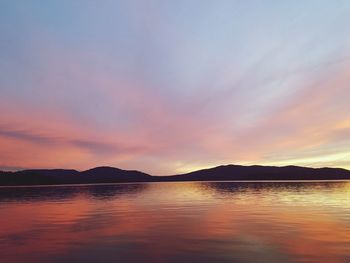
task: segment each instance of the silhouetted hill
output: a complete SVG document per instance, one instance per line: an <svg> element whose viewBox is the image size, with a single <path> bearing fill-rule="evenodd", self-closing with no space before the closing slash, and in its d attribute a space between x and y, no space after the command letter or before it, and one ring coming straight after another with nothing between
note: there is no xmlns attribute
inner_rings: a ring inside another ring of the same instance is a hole
<svg viewBox="0 0 350 263"><path fill-rule="evenodd" d="M75 170L53 169L51 170L37 169L35 170L26 170L15 172L0 172L0 185L41 185L56 184L69 183L75 179L75 177L79 175L79 172Z"/></svg>
<svg viewBox="0 0 350 263"><path fill-rule="evenodd" d="M206 181L237 180L333 180L350 179L350 171L338 168L310 168L294 166L277 167L271 166L260 166L256 165L252 166L228 165L225 165L212 168L200 170L184 174L171 176L169 179L179 181Z"/></svg>
<svg viewBox="0 0 350 263"><path fill-rule="evenodd" d="M65 184L87 184L108 183L131 182L194 181L214 181L237 180L331 180L339 180L350 179L350 171L344 169L334 168L310 168L294 166L277 167L271 166L256 166L225 165L212 168L200 170L184 174L169 176L154 176L138 171L130 170L126 170L110 167L98 167L88 170L80 172L75 170L53 169L48 169L26 170L15 172L0 172L0 185L4 186L17 185L42 185Z"/></svg>
<svg viewBox="0 0 350 263"><path fill-rule="evenodd" d="M108 167L98 167L82 172L80 174L81 179L85 182L92 183L103 183L124 182L138 182L151 181L152 176L142 172L131 170L123 170L118 168Z"/></svg>
<svg viewBox="0 0 350 263"><path fill-rule="evenodd" d="M42 169L32 170L26 170L15 172L0 172L0 185L40 185L69 184L83 184L106 183L131 182L138 182L151 181L152 177L149 175L141 172L124 170L110 167L98 167L86 171L80 172L74 170L54 169L40 170Z"/></svg>

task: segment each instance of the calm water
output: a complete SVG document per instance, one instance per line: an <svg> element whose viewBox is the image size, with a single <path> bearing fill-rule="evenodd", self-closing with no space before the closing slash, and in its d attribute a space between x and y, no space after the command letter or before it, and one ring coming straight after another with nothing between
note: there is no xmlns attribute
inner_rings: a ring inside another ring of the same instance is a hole
<svg viewBox="0 0 350 263"><path fill-rule="evenodd" d="M0 188L0 259L1 263L12 262L202 262L350 262L350 182L300 183L296 182L284 183L187 182L185 183L155 183L110 185Z"/></svg>

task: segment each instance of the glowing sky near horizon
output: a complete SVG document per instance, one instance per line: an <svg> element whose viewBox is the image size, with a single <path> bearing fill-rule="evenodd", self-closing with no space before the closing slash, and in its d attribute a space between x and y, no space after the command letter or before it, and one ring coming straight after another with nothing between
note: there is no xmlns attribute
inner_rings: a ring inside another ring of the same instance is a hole
<svg viewBox="0 0 350 263"><path fill-rule="evenodd" d="M176 173L228 163L243 164L326 166L350 168L350 1L331 0L287 1L96 1L36 1L4 0L0 2L0 170L12 170L28 168L68 168L85 169L100 165L108 165L128 169L136 169L159 175Z"/></svg>

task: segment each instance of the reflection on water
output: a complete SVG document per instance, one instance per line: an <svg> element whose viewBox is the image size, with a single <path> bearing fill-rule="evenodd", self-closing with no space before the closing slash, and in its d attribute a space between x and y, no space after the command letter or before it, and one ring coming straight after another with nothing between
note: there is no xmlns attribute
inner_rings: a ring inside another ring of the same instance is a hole
<svg viewBox="0 0 350 263"><path fill-rule="evenodd" d="M120 195L140 192L147 187L147 184L109 184L103 185L81 185L59 186L54 186L10 187L6 187L0 188L0 203L13 202L29 202L40 201L38 202L47 201L61 201L64 199L73 199L78 196L83 195L88 195L88 198L105 199L111 199L115 198Z"/></svg>
<svg viewBox="0 0 350 263"><path fill-rule="evenodd" d="M250 262L350 262L350 182L318 182L248 183L226 182L186 182L178 183L119 184L115 185L0 188L0 262Z"/></svg>

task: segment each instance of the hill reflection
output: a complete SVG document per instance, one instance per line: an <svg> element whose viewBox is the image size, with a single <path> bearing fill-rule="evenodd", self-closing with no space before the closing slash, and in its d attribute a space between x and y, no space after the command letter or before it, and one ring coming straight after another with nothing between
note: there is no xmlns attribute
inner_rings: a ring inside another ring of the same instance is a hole
<svg viewBox="0 0 350 263"><path fill-rule="evenodd" d="M18 202L49 201L61 201L74 198L81 195L85 195L89 198L98 199L114 199L127 194L137 194L143 191L147 188L147 184L122 184L100 185L82 185L60 186L44 186L37 187L33 186L25 187L0 187L0 202Z"/></svg>
<svg viewBox="0 0 350 263"><path fill-rule="evenodd" d="M322 189L326 190L337 189L341 188L347 185L347 182L337 181L330 181L316 182L318 181L310 182L301 181L287 182L234 182L225 181L221 182L209 182L199 183L203 191L216 191L220 193L231 193L233 194L237 192L248 191L267 191L271 190L276 191L283 191L287 190L294 191L304 191L308 189Z"/></svg>

